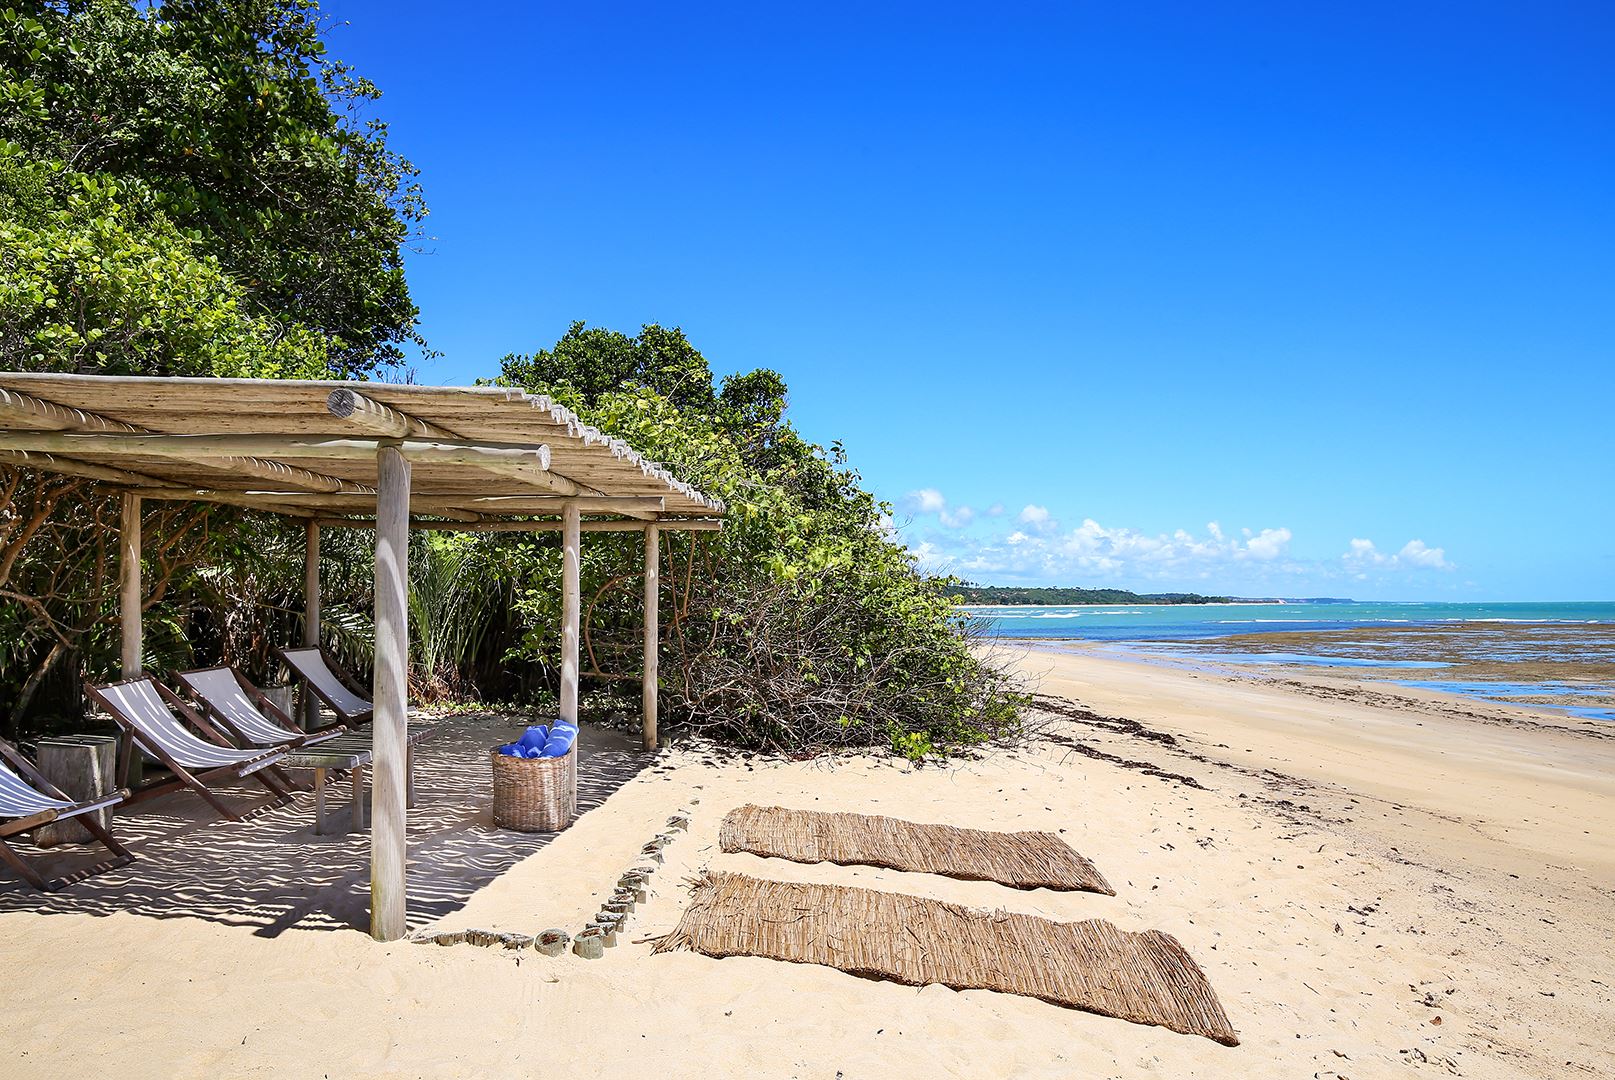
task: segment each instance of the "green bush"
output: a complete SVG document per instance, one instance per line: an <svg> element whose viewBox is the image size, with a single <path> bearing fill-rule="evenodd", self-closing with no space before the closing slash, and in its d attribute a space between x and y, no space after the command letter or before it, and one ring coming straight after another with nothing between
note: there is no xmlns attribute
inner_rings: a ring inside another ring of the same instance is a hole
<svg viewBox="0 0 1615 1080"><path fill-rule="evenodd" d="M776 373L764 370L727 378L716 391L707 362L678 331L648 325L636 338L576 324L552 351L505 358L501 380L554 397L728 505L721 533L664 532L664 652L661 686L672 715L693 729L744 746L796 753L881 745L910 758L953 751L1016 731L1018 698L1008 678L978 654L968 621L888 532L890 509L864 489L839 446L824 449L803 439L786 419L786 386ZM584 584L592 660L609 651L593 643L614 640L629 664L638 623L639 539L591 535L585 545ZM530 631L519 651L532 658L552 654L559 561L551 541L528 539L507 542L502 557L515 580L516 609Z"/></svg>

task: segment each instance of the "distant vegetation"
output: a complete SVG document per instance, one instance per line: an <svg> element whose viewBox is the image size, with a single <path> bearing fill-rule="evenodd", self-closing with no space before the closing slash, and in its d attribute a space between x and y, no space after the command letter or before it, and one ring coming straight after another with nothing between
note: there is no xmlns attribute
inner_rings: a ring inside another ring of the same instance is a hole
<svg viewBox="0 0 1615 1080"><path fill-rule="evenodd" d="M1139 604L1144 605L1164 605L1226 603L1231 601L1230 597L1183 593L1140 594L1126 590L1041 587L982 586L970 584L949 586L947 593L964 604L1001 605Z"/></svg>

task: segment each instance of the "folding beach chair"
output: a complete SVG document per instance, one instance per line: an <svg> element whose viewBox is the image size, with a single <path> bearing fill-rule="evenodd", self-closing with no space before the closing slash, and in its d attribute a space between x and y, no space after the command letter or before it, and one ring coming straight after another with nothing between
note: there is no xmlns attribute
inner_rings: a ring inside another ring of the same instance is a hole
<svg viewBox="0 0 1615 1080"><path fill-rule="evenodd" d="M173 774L173 780L160 780L144 785L129 796L131 803L185 786L193 790L217 812L229 820L240 820L242 816L229 808L207 786L207 781L226 776L237 778L251 776L281 800L290 798L290 782L282 778L279 784L267 774L287 751L285 745L268 748L237 749L175 694L147 675L97 687L86 683L89 694L108 710L124 734L120 752L120 783L125 782L133 746L162 762ZM212 742L197 736L197 731L207 734Z"/></svg>
<svg viewBox="0 0 1615 1080"><path fill-rule="evenodd" d="M241 748L281 746L305 747L336 738L347 730L339 726L312 733L304 733L293 720L237 670L229 665L179 673L178 678L202 706L207 716L232 735Z"/></svg>
<svg viewBox="0 0 1615 1080"><path fill-rule="evenodd" d="M276 653L314 695L335 713L340 723L352 726L367 723L372 719L373 705L361 685L337 664L322 646L305 646L288 649L275 649Z"/></svg>
<svg viewBox="0 0 1615 1080"><path fill-rule="evenodd" d="M56 891L71 883L131 863L134 858L94 816L94 812L116 804L128 796L127 790L120 790L89 800L75 803L40 773L26 757L9 744L0 740L0 818L11 819L0 825L0 859L33 887L42 891ZM83 818L80 822L94 838L111 852L113 858L50 880L43 878L5 843L4 839L49 823L71 818Z"/></svg>

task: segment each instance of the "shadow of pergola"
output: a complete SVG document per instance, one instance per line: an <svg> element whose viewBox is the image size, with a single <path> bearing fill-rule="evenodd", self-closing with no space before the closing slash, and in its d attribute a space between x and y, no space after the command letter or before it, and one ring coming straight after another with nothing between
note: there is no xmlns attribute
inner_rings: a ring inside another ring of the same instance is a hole
<svg viewBox="0 0 1615 1080"><path fill-rule="evenodd" d="M368 830L315 835L311 794L301 794L290 803L272 807L265 789L249 781L219 790L229 805L255 809L246 822L211 819L197 796L182 791L115 813L113 831L138 857L130 866L79 882L55 894L38 893L12 877L0 878L0 911L108 915L120 912L159 918L196 918L253 929L261 936L275 936L288 929L368 929L370 850ZM417 747L415 765L416 806L408 811L409 861L407 876L411 927L427 924L461 908L470 897L516 863L547 845L556 833L518 833L493 827L489 748L518 736L524 722L506 717L485 715L441 720L433 736ZM596 807L655 760L631 736L608 729L585 727L579 737L578 812ZM48 874L60 874L101 858L105 852L80 845L40 852L18 838L19 850ZM328 794L328 827L342 829L351 817L345 781Z"/></svg>

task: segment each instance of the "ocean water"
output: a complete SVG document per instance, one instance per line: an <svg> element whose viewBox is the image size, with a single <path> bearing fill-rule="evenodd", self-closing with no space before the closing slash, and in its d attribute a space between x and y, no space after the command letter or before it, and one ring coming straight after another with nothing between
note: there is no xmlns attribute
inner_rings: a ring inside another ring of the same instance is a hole
<svg viewBox="0 0 1615 1080"><path fill-rule="evenodd" d="M1615 602L1513 603L1478 603L1368 602L1343 604L1087 605L1035 607L979 606L965 609L986 621L989 634L1021 638L1065 638L1108 641L1179 641L1281 631L1318 631L1381 626L1387 627L1471 623L1615 624Z"/></svg>
<svg viewBox="0 0 1615 1080"><path fill-rule="evenodd" d="M1615 720L1615 602L1539 603L1407 603L1171 605L1104 605L968 608L992 636L1044 640L1045 647L1058 648L1061 641L1101 642L1119 652L1143 650L1194 661L1257 667L1290 666L1358 669L1362 676L1492 701L1529 705L1589 719Z"/></svg>

